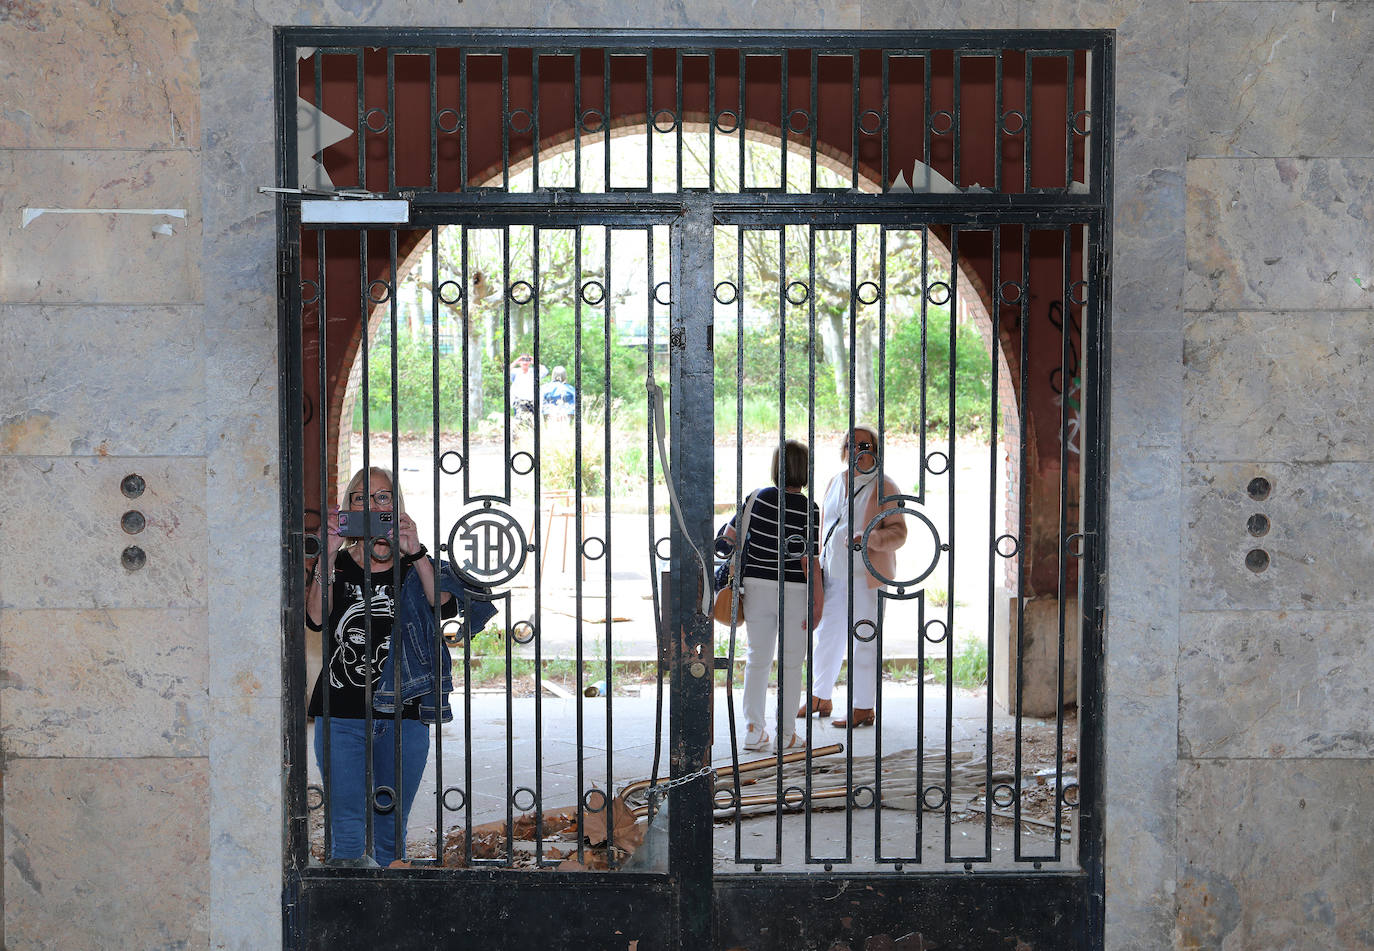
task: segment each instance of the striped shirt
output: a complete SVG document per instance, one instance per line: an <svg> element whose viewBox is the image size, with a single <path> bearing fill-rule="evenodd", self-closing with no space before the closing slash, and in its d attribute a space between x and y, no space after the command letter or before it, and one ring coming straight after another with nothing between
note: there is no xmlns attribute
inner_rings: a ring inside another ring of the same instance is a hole
<svg viewBox="0 0 1374 951"><path fill-rule="evenodd" d="M744 577L776 581L780 546L784 559L785 581L805 582L802 564L803 556L817 554L820 519L819 507L802 492L785 492L785 523L781 544L779 540L778 488L769 486L756 491L751 497L754 501L750 516L744 556ZM739 514L730 521L738 529Z"/></svg>

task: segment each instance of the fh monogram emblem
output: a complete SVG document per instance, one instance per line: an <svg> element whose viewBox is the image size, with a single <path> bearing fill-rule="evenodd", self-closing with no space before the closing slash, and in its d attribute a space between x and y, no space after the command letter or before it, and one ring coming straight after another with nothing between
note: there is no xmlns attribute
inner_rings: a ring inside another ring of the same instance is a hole
<svg viewBox="0 0 1374 951"><path fill-rule="evenodd" d="M456 522L450 533L449 548L455 567L466 579L483 586L500 585L513 579L522 569L527 553L527 542L522 528L515 518L506 512L494 509L479 509L467 513Z"/></svg>

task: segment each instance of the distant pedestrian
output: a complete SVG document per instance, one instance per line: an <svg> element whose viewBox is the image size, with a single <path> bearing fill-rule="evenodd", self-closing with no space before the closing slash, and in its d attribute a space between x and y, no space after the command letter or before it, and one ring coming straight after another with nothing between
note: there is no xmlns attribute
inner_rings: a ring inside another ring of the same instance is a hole
<svg viewBox="0 0 1374 951"><path fill-rule="evenodd" d="M566 421L573 415L576 401L576 392L574 387L566 382L567 371L562 365L553 367L550 381L541 388L540 395L542 415L549 420Z"/></svg>

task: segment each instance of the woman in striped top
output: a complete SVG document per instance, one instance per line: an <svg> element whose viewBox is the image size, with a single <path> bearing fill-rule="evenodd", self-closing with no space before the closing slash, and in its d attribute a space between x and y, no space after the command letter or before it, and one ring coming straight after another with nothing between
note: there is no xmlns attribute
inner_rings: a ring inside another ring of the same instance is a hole
<svg viewBox="0 0 1374 951"><path fill-rule="evenodd" d="M777 718L778 747L785 749L798 745L794 717L788 716L801 696L801 675L809 638L808 587L805 560L819 584L818 545L820 510L804 491L808 480L809 452L804 442L788 440L774 452L772 471L774 485L756 490L744 502L749 514L742 560L744 619L747 633L743 709L746 726L745 749L764 750L771 740L766 729L766 693L776 642L779 646L779 689L782 715ZM725 538L735 541L738 514L726 529Z"/></svg>

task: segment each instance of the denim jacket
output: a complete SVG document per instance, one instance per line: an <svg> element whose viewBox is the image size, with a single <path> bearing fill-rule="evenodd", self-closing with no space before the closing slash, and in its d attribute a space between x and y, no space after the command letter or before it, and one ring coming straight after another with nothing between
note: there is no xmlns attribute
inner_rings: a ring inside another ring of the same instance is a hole
<svg viewBox="0 0 1374 951"><path fill-rule="evenodd" d="M393 713L395 709L395 674L392 666L394 658L400 657L400 695L402 704L419 697L419 719L429 724L452 721L453 714L447 697L452 690L452 659L447 644L436 637L434 610L426 598L422 582L415 571L410 571L402 584L391 648L381 667L379 684L373 696L373 708L380 713ZM438 564L436 596L443 591L451 594L458 604L457 620L462 626L462 637L469 637L483 629L496 612L495 605L479 596L485 592L467 587L448 563L441 560ZM439 710L434 707L436 640L440 642L439 671Z"/></svg>

